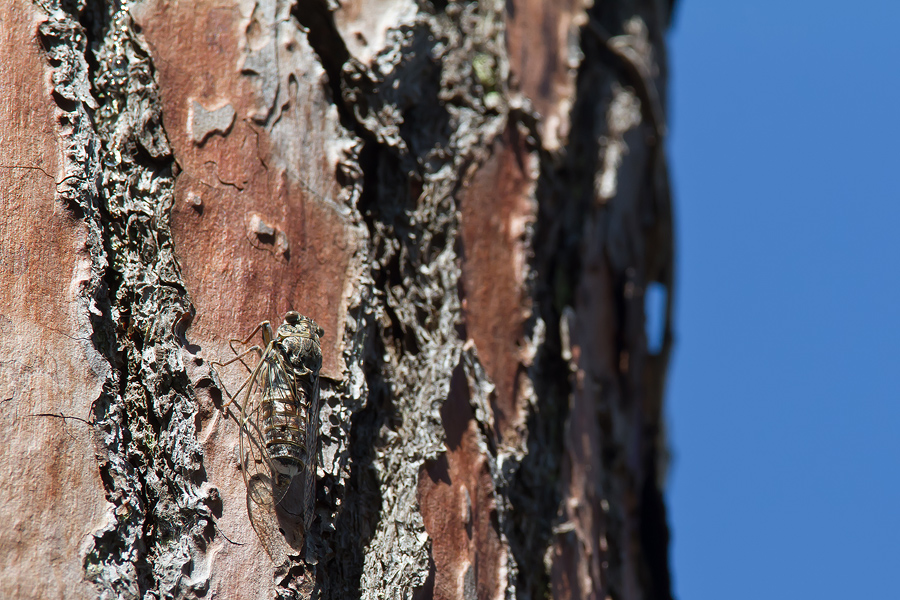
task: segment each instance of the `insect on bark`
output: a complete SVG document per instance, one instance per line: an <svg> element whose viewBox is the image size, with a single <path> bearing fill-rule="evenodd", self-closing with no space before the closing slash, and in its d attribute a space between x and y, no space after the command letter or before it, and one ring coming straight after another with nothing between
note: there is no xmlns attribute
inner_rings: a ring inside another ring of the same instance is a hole
<svg viewBox="0 0 900 600"><path fill-rule="evenodd" d="M254 353L260 358L249 376L231 399L240 406L240 442L241 468L248 493L248 508L253 519L254 503L270 514L290 490L298 490L296 500L291 505L299 504L304 532L309 530L314 516L316 466L319 423L319 373L322 363L320 340L324 331L313 320L294 311L288 311L283 322L274 332L269 321L261 322L245 340L231 340L246 345L259 333L262 339L262 346L253 346L225 363L212 363L223 367Z"/></svg>

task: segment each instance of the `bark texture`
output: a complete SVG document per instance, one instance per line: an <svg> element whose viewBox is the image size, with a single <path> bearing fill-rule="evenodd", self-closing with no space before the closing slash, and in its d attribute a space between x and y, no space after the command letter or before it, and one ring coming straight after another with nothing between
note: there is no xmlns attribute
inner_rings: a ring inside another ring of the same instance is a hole
<svg viewBox="0 0 900 600"><path fill-rule="evenodd" d="M669 0L414 2L410 0L226 0L111 2L9 0L0 7L0 369L0 596L12 598L566 598L669 599L662 402L671 334L668 304L661 346L651 353L645 333L645 291L655 282L672 297L672 220L664 147L666 62L664 36L672 8ZM254 509L240 474L239 429L227 397L248 374L239 365L209 367L233 356L229 341L293 309L314 318L324 329L316 516L310 532L284 514L291 495L267 516Z"/></svg>

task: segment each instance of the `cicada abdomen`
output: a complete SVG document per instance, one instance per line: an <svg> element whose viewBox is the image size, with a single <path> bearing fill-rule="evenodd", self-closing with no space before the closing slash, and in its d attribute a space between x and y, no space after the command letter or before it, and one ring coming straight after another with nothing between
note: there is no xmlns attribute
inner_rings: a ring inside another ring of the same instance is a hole
<svg viewBox="0 0 900 600"><path fill-rule="evenodd" d="M320 341L323 331L313 320L291 310L285 315L283 323L274 332L268 321L262 323L244 343L248 342L258 330L262 332L264 348L254 348L261 358L241 390L240 447L242 469L250 501L269 510L283 501L287 511L300 517L305 531L311 526L314 514L316 468L317 464L319 371L322 363ZM289 491L299 498L285 498Z"/></svg>

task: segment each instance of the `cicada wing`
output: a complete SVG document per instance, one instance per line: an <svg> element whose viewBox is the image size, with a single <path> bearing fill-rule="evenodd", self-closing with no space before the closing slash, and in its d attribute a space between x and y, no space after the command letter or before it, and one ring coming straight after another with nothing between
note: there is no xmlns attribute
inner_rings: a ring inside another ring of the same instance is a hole
<svg viewBox="0 0 900 600"><path fill-rule="evenodd" d="M242 464L242 470L249 500L259 505L276 505L286 492L290 482L281 480L285 478L280 476L267 451L264 434L264 404L273 366L271 358L272 349L270 345L252 373L243 393L243 401L241 406L240 449Z"/></svg>
<svg viewBox="0 0 900 600"><path fill-rule="evenodd" d="M262 498L271 495L271 482L260 479L251 479L248 489L247 508L250 521L262 545L273 561L275 565L282 565L288 560L288 556L296 552L287 542L283 535L275 505L270 502L257 502L253 497Z"/></svg>
<svg viewBox="0 0 900 600"><path fill-rule="evenodd" d="M279 464L278 458L268 455L274 479L273 484L273 498L277 505L294 492L290 491L300 477L283 473L286 464L294 464L298 455L298 431L303 431L304 425L300 417L299 408L300 397L293 377L289 376L289 367L281 354L274 352L270 358L266 380L266 396L272 399L273 403L268 410L272 416L268 428L272 441L283 454ZM267 431L262 426L261 431Z"/></svg>
<svg viewBox="0 0 900 600"><path fill-rule="evenodd" d="M283 501L290 488L294 478L286 475L280 475L273 481L272 488L272 500L274 505L277 505Z"/></svg>
<svg viewBox="0 0 900 600"><path fill-rule="evenodd" d="M270 350L268 347L244 387L241 398L240 441L239 445L241 456L241 472L244 477L244 483L247 487L247 498L260 505L274 504L273 477L277 473L273 469L267 452L262 426L263 402L267 375L269 368L267 355Z"/></svg>
<svg viewBox="0 0 900 600"><path fill-rule="evenodd" d="M247 489L247 508L249 519L261 543L276 565L285 564L289 555L297 552L286 536L289 528L275 509L290 488L291 478L278 472L267 450L264 433L265 405L273 379L278 377L278 365L269 348L264 354L253 374L245 392L241 415L240 447L243 463L242 471Z"/></svg>
<svg viewBox="0 0 900 600"><path fill-rule="evenodd" d="M307 459L303 473L304 513L304 524L306 531L311 527L315 513L316 485L318 453L319 417L319 375L316 371L313 376L314 380L311 392L308 399L308 415L309 419L306 435Z"/></svg>
<svg viewBox="0 0 900 600"><path fill-rule="evenodd" d="M302 451L299 457L302 467L291 483L290 490L280 502L280 508L290 515L303 530L308 530L312 523L314 515L317 456L317 445L319 425L318 410L318 378L315 372L291 376L290 387L294 403L301 418L299 423Z"/></svg>

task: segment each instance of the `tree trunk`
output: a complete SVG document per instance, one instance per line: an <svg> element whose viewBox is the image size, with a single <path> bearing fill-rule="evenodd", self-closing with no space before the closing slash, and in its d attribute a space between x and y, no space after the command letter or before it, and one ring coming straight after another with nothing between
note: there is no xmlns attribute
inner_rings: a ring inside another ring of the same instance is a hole
<svg viewBox="0 0 900 600"><path fill-rule="evenodd" d="M668 533L662 494L666 453L660 405L671 338L668 303L659 344L647 344L644 294L654 283L672 297L672 228L665 151L665 35L671 0L453 2L232 0L97 2L10 0L0 5L0 294L0 445L0 596L7 598L587 598L669 598ZM279 505L255 502L244 483L239 406L228 401L248 374L240 362L219 366L234 356L229 339L246 337L265 318L277 325L289 309L310 316L323 328L315 518L308 530L287 507L300 501L293 483Z"/></svg>

